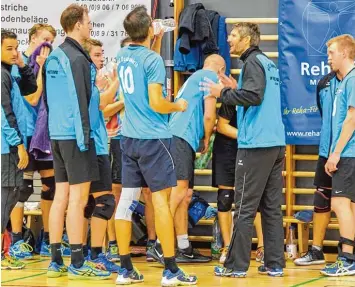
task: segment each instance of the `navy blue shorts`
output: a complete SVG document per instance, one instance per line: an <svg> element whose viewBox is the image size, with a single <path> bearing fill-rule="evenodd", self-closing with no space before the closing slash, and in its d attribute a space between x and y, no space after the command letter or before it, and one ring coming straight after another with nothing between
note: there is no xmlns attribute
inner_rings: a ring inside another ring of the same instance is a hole
<svg viewBox="0 0 355 287"><path fill-rule="evenodd" d="M122 137L120 142L122 153L122 183L123 187L131 188L142 187L149 187L152 192L160 191L170 187L176 186L176 176L175 165L171 153L173 143L172 139L152 139L147 140Z"/></svg>

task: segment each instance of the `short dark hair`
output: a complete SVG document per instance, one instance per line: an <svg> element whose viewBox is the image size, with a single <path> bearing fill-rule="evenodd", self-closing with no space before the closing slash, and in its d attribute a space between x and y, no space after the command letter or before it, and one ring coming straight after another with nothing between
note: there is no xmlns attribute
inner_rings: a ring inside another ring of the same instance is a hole
<svg viewBox="0 0 355 287"><path fill-rule="evenodd" d="M1 30L1 45L3 42L3 40L8 39L13 39L17 40L17 35L15 33L5 29L3 30Z"/></svg>
<svg viewBox="0 0 355 287"><path fill-rule="evenodd" d="M144 42L148 36L149 29L152 23L152 20L150 16L149 16L147 12L147 8L144 6L138 6L128 14L124 20L124 27L126 31L132 40L132 41L137 42Z"/></svg>
<svg viewBox="0 0 355 287"><path fill-rule="evenodd" d="M86 7L75 4L71 4L62 12L60 20L61 25L63 29L66 33L73 31L74 27L77 22L82 22L83 20L84 14L88 14L88 8Z"/></svg>
<svg viewBox="0 0 355 287"><path fill-rule="evenodd" d="M42 30L46 30L50 32L53 35L54 39L57 35L56 31L53 26L52 26L48 24L36 24L29 29L29 40L31 41L32 36L36 34L38 32Z"/></svg>
<svg viewBox="0 0 355 287"><path fill-rule="evenodd" d="M90 52L92 48L93 47L97 46L99 47L103 47L103 43L99 40L90 38L90 39L85 40L84 44L83 42L83 47L86 52L90 53Z"/></svg>
<svg viewBox="0 0 355 287"><path fill-rule="evenodd" d="M241 37L245 37L250 36L250 46L258 46L260 42L260 29L258 25L254 23L245 22L241 22L234 25L234 29L237 29Z"/></svg>
<svg viewBox="0 0 355 287"><path fill-rule="evenodd" d="M127 37L123 39L120 44L121 48L125 47L125 46L128 42L132 42L132 39L129 37Z"/></svg>

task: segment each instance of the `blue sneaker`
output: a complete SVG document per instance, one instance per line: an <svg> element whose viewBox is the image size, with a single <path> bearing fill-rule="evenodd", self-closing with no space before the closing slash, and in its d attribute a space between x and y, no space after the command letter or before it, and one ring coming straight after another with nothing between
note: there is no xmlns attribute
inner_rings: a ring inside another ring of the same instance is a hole
<svg viewBox="0 0 355 287"><path fill-rule="evenodd" d="M180 269L175 273L173 273L169 270L164 270L163 275L161 282L161 286L185 286L196 285L197 283L197 277L195 276L191 276L186 273L181 269Z"/></svg>
<svg viewBox="0 0 355 287"><path fill-rule="evenodd" d="M134 267L133 270L129 271L127 269L123 268L121 268L118 274L118 276L116 280L116 285L125 285L143 282L144 280L144 278L142 274Z"/></svg>
<svg viewBox="0 0 355 287"><path fill-rule="evenodd" d="M283 277L284 273L282 268L268 268L264 266L266 265L262 265L258 267L258 273L264 275L268 275L274 277Z"/></svg>
<svg viewBox="0 0 355 287"><path fill-rule="evenodd" d="M66 276L67 275L68 269L64 264L60 265L55 262L51 262L48 268L47 273L47 277L50 278L57 278L62 276Z"/></svg>
<svg viewBox="0 0 355 287"><path fill-rule="evenodd" d="M105 254L101 253L97 256L99 257L94 260L90 259L88 259L92 262L96 264L102 264L105 268L106 270L111 272L112 273L119 273L120 269L121 269L120 266L116 265L115 263L111 262L106 258Z"/></svg>
<svg viewBox="0 0 355 287"><path fill-rule="evenodd" d="M25 240L21 240L10 246L9 255L14 258L20 260L28 259L32 259L33 258L32 251L33 253L33 248L28 244L23 241Z"/></svg>
<svg viewBox="0 0 355 287"><path fill-rule="evenodd" d="M91 262L87 261L85 261L82 267L78 268L76 268L71 264L68 268L68 278L72 280L105 280L110 278L111 276L111 272L97 268L98 266L95 264Z"/></svg>
<svg viewBox="0 0 355 287"><path fill-rule="evenodd" d="M41 246L40 252L40 256L46 257L50 257L51 255L51 251L50 244L47 245L44 241L42 241Z"/></svg>
<svg viewBox="0 0 355 287"><path fill-rule="evenodd" d="M217 266L214 268L214 272L216 276L223 277L241 278L245 278L247 274L246 272L240 271L234 271L231 269L226 268L222 266Z"/></svg>
<svg viewBox="0 0 355 287"><path fill-rule="evenodd" d="M350 263L343 257L338 257L337 261L334 264L328 265L323 269L319 272L322 274L326 276L336 277L345 276L355 275L355 262Z"/></svg>
<svg viewBox="0 0 355 287"><path fill-rule="evenodd" d="M119 262L120 260L118 246L116 245L109 245L106 253L106 257L109 261L114 262Z"/></svg>

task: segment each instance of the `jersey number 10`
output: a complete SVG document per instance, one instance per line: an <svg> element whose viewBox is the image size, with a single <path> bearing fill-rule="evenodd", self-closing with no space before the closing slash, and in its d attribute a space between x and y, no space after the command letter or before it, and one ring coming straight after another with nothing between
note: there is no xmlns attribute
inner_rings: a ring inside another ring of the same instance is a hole
<svg viewBox="0 0 355 287"><path fill-rule="evenodd" d="M119 74L120 79L120 83L124 91L124 93L133 94L134 92L134 82L132 68L129 66L125 68L126 67L121 66Z"/></svg>

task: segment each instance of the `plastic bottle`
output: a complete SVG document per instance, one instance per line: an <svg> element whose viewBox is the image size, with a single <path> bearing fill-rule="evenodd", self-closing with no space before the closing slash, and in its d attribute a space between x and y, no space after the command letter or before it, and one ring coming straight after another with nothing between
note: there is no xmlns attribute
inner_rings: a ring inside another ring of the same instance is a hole
<svg viewBox="0 0 355 287"><path fill-rule="evenodd" d="M155 19L153 22L154 34L157 35L159 34L162 29L165 33L168 32L173 31L176 27L176 23L174 19L172 18L168 18L166 19Z"/></svg>
<svg viewBox="0 0 355 287"><path fill-rule="evenodd" d="M287 259L289 260L293 260L297 258L297 246L295 240L295 227L291 225L289 228L289 233L286 241L286 245Z"/></svg>
<svg viewBox="0 0 355 287"><path fill-rule="evenodd" d="M211 253L212 259L216 259L217 260L220 258L221 254L221 250L223 246L223 239L221 233L220 227L218 222L218 218L216 217L215 221L214 221L212 233L213 237L213 240L211 244Z"/></svg>
<svg viewBox="0 0 355 287"><path fill-rule="evenodd" d="M214 140L215 138L215 134L212 134L210 139L209 144L208 150L205 154L201 155L198 159L196 159L194 164L196 169L206 169L212 157L213 147Z"/></svg>

